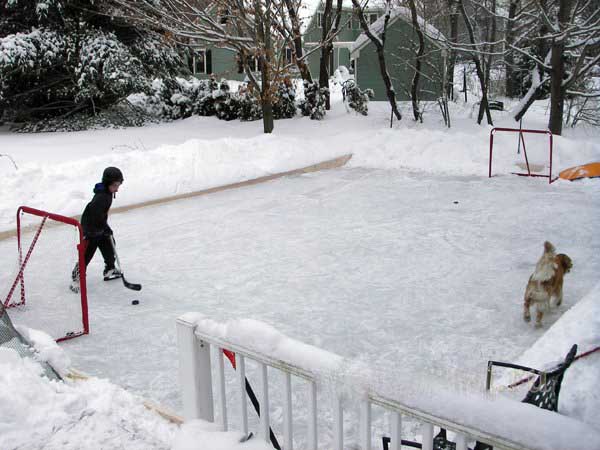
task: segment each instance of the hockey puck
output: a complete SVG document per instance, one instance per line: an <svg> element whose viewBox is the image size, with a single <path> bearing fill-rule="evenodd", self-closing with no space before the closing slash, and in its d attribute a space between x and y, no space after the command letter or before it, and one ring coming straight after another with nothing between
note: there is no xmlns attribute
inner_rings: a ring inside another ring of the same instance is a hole
<svg viewBox="0 0 600 450"><path fill-rule="evenodd" d="M139 300L132 300L131 304L133 305L137 305L139 304Z"/></svg>

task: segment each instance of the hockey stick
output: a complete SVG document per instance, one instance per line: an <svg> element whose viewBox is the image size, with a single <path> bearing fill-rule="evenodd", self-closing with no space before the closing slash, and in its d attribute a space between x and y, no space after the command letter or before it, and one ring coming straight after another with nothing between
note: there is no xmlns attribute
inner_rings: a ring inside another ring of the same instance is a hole
<svg viewBox="0 0 600 450"><path fill-rule="evenodd" d="M245 384L246 392L258 416L260 417L260 405L258 400L246 376L245 378ZM281 447L271 427L269 426L270 441L273 447L277 450L281 450ZM224 354L230 362L235 371L236 367L235 353L229 350L223 349ZM252 437L252 433L250 433L246 440Z"/></svg>
<svg viewBox="0 0 600 450"><path fill-rule="evenodd" d="M114 253L117 264L121 273L121 278L123 283L125 287L132 290L139 291L142 289L142 284L132 283L129 282L125 279L122 268L116 249L116 245L114 239L114 238L111 234L110 238L111 244L113 248Z"/></svg>

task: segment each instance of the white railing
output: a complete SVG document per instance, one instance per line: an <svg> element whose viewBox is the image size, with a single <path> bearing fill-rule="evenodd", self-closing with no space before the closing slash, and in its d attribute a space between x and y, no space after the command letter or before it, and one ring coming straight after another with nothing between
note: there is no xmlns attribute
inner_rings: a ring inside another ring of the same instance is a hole
<svg viewBox="0 0 600 450"><path fill-rule="evenodd" d="M248 417L245 386L246 378L246 359L252 360L258 364L260 377L260 434L266 443L270 442L269 387L267 372L269 368L281 371L284 375L283 414L283 450L293 450L293 440L294 426L292 404L292 377L299 377L308 383L308 421L306 441L308 450L317 450L319 422L317 404L317 386L323 374L316 376L313 370L301 367L297 363L247 346L239 340L223 337L223 333L213 333L216 322L209 321L213 326L199 326L193 315L184 315L177 320L177 331L179 352L181 389L185 420L200 419L214 422L213 385L211 363L211 347L221 355L224 349L235 353L237 383L239 387L240 422L235 429L248 435ZM506 409L506 405L498 411L489 408L474 407L469 401L462 405L462 420L452 420L422 408L408 406L400 401L380 394L370 387L361 401L359 430L361 450L372 450L372 424L371 409L374 404L390 413L390 450L400 450L402 423L403 417L409 417L420 422L423 450L433 450L434 427L439 427L455 433L452 438L457 450L467 450L467 442L477 440L491 445L496 449L511 449L519 450L568 448L573 438L580 444L577 434L583 430L571 428L561 430L560 420L568 418L512 401L516 407L524 407L526 415L515 413L516 409ZM344 450L344 402L338 394L332 404L332 424L328 424L333 431L332 448L336 450ZM218 415L222 430L229 430L224 369L224 357L217 357L216 384L218 391ZM540 443L543 439L533 433L518 433L519 428L528 427L522 423L531 419L533 413L533 419L550 421L544 429L548 444ZM485 416L483 422L493 424L495 420L503 425L492 432L481 429L477 416ZM330 354L333 359L343 360L338 355ZM514 424L505 417L512 414ZM323 351L304 344L299 344L307 348ZM559 417L558 422L553 424L554 416ZM381 448L379 441L374 448ZM544 417L534 416L539 413Z"/></svg>

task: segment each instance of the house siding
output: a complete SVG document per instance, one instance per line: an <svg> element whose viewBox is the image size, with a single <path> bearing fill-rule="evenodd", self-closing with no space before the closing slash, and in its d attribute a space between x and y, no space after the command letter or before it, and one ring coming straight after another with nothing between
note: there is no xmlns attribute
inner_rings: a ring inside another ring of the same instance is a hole
<svg viewBox="0 0 600 450"><path fill-rule="evenodd" d="M342 42L346 43L353 42L359 37L362 32L358 18L353 16L352 8L344 8L341 13L340 26L340 31L333 43ZM318 28L317 14L325 10L322 3L312 17L310 22L304 34L305 51L307 52L320 43L322 36L322 28ZM350 68L350 50L342 47L334 47L333 58L333 66L334 70L341 65ZM320 68L320 48L308 57L308 64L312 75L314 79L318 79ZM368 10L367 14L377 14L379 17L382 13L379 9ZM351 20L351 28L348 28L347 20Z"/></svg>
<svg viewBox="0 0 600 450"><path fill-rule="evenodd" d="M396 93L397 100L402 101L410 100L410 92L414 71L415 55L418 41L411 25L400 18L389 26L386 35L385 49L387 69ZM379 101L387 100L386 92L379 68L379 62L375 46L370 42L361 49L357 58L356 81L361 89L371 88L375 95L374 100ZM425 43L425 60L422 66L420 84L420 100L434 100L440 97L442 91L440 82L443 63L440 49L432 41L426 38Z"/></svg>

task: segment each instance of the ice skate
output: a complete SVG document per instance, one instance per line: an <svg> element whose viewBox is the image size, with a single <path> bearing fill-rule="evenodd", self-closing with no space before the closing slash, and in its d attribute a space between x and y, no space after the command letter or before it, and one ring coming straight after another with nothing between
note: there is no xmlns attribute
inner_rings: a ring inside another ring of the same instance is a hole
<svg viewBox="0 0 600 450"><path fill-rule="evenodd" d="M122 274L119 270L115 268L110 268L112 269L105 269L103 273L104 277L104 281L108 281L121 278Z"/></svg>

